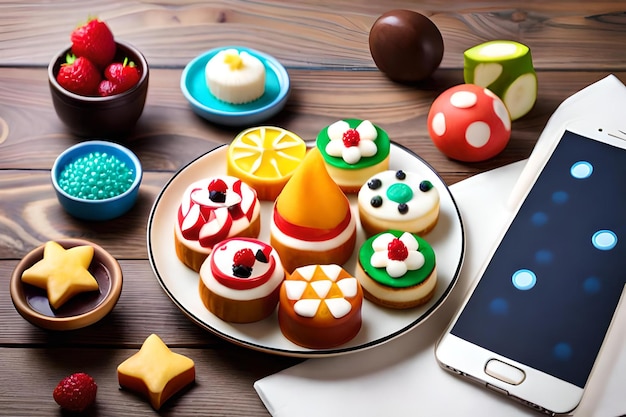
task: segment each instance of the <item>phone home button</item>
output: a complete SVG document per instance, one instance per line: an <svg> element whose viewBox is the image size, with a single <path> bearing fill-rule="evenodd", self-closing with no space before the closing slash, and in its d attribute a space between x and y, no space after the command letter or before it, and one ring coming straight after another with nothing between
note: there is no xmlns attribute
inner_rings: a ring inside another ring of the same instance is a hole
<svg viewBox="0 0 626 417"><path fill-rule="evenodd" d="M524 371L518 368L506 363L496 359L490 359L485 366L485 373L497 379L510 384L515 385L519 385L525 379L525 375Z"/></svg>

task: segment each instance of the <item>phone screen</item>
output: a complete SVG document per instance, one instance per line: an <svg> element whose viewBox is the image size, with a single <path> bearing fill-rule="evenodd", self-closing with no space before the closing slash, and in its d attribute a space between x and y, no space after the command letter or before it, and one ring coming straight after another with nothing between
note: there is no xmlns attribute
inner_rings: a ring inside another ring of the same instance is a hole
<svg viewBox="0 0 626 417"><path fill-rule="evenodd" d="M454 335L501 355L583 388L587 380L616 308L626 281L626 151L619 148L566 131L520 208L468 302L450 332Z"/></svg>

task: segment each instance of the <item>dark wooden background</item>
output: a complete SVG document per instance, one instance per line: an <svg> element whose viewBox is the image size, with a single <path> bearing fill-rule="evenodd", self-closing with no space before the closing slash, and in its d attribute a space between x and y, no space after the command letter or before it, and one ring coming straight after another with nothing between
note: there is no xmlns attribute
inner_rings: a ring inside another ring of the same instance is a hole
<svg viewBox="0 0 626 417"><path fill-rule="evenodd" d="M115 367L136 350L150 333L158 333L169 346L197 361L197 384L162 408L160 415L267 415L252 386L253 381L296 363L298 359L275 356L236 347L197 327L184 317L159 287L146 256L146 221L154 199L167 180L182 166L219 144L228 143L239 130L214 126L192 113L179 88L181 71L192 58L209 49L227 45L245 45L271 54L286 66L292 81L292 93L284 112L267 122L293 131L311 140L323 126L345 117L369 119L385 128L392 139L420 154L451 184L479 172L526 158L552 112L570 95L611 73L626 82L626 2L622 1L311 1L43 1L0 1L0 280L0 416L60 415L50 393L60 378L79 369L91 373L100 384L97 404L90 415L154 415L148 403L118 388ZM89 16L97 16L108 23L116 37L140 47L150 64L150 85L145 110L134 133L123 142L139 156L145 172L138 203L125 217L104 223L83 222L69 217L57 204L48 173L58 153L81 140L68 132L54 113L47 82L47 65L54 54L69 44L69 32ZM427 134L426 117L432 100L445 89L462 82L462 51L476 44L493 39L512 39L530 46L539 82L538 103L528 115L514 122L511 140L506 150L491 161L469 164L451 161L436 150ZM30 325L14 310L8 289L9 277L19 258L46 240L78 236L102 245L121 262L125 278L121 299L111 315L91 327L71 332L48 332ZM430 80L411 86L392 83L376 69L369 52L368 32L376 17L397 7L415 10L429 16L442 32L446 51L440 68Z"/></svg>

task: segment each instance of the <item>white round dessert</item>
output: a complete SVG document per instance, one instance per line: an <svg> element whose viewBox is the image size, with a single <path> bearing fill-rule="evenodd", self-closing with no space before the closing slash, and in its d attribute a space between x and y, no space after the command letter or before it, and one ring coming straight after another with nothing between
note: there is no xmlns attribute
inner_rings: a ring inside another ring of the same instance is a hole
<svg viewBox="0 0 626 417"><path fill-rule="evenodd" d="M211 94L221 101L232 104L244 104L258 99L265 93L265 84L266 70L264 65L259 59L245 51L239 51L236 49L231 48L222 50L213 56L207 63L205 70L206 83Z"/></svg>
<svg viewBox="0 0 626 417"><path fill-rule="evenodd" d="M362 186L358 194L358 205L361 224L368 237L388 230L400 230L421 235L428 233L437 223L439 216L440 199L439 192L430 181L424 179L415 173L402 171L387 170L374 175Z"/></svg>

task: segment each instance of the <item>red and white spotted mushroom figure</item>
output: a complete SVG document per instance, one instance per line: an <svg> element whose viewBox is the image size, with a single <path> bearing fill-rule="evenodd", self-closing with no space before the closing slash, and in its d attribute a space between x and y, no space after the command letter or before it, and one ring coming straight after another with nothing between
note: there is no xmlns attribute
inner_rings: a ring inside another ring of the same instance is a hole
<svg viewBox="0 0 626 417"><path fill-rule="evenodd" d="M507 109L502 100L488 89L472 84L460 84L445 91L433 102L428 115L428 125L429 133L436 147L448 157L459 161L470 162L484 161L493 157L502 151L509 142L511 131L511 119Z"/></svg>

